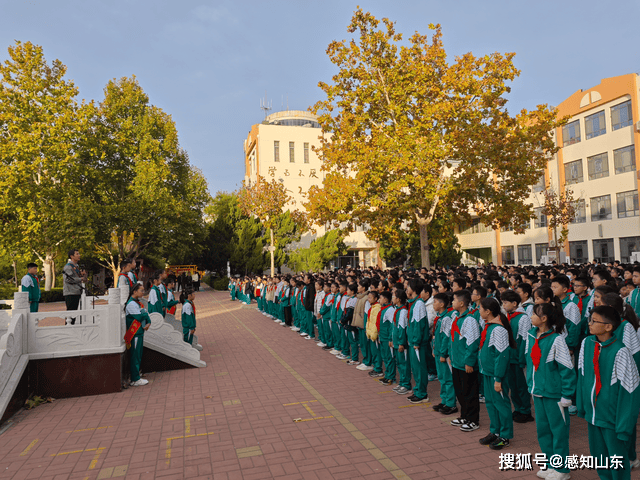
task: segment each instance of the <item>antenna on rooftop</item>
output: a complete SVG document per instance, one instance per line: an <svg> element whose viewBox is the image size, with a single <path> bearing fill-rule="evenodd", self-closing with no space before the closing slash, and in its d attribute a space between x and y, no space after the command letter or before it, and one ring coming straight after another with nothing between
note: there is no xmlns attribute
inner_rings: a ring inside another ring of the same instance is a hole
<svg viewBox="0 0 640 480"><path fill-rule="evenodd" d="M268 114L269 111L272 110L272 101L267 101L267 93L265 90L265 98L260 100L260 108L264 111L265 115L265 119L267 118Z"/></svg>

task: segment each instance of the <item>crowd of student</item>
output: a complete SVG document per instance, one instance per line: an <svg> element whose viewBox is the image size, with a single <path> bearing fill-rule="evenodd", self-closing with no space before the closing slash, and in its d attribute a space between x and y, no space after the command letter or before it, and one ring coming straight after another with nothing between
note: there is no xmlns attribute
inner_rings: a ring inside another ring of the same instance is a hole
<svg viewBox="0 0 640 480"><path fill-rule="evenodd" d="M164 318L168 314L175 315L177 303L182 304L181 313L181 320L183 331L183 338L185 342L192 344L196 326L196 308L194 303L195 295L194 289L188 285L184 285L178 302L174 297L174 289L176 285L176 277L164 271L157 271L151 277L146 287L148 294L147 307L145 307L141 300L145 293L145 289L132 270L136 261L126 260L121 264L121 271L118 281L118 287L129 286L129 297L125 303L126 324L127 330L125 337L125 342L129 350L130 376L130 386L144 386L149 382L141 376L140 370L142 359L144 335L151 325L150 313L160 313Z"/></svg>
<svg viewBox="0 0 640 480"><path fill-rule="evenodd" d="M444 415L460 415L449 423L466 433L479 429L480 403L485 403L490 420L489 433L478 441L497 451L507 447L514 436L514 423L536 422L539 446L547 461L560 455L561 464L545 465L536 475L541 478L569 479L569 418L576 414L588 422L590 454L598 458L617 458L622 468L597 471L602 478L629 478L631 469L640 466L636 453L636 425L640 408L640 346L638 318L640 302L640 266L621 266L617 264L601 265L538 267L494 267L420 270L414 272L363 270L232 280L229 285L231 297L249 304L254 297L261 313L309 340L318 339L318 346L388 386L398 383L393 390L415 404L427 402L427 382L439 380L441 401L432 408ZM535 409L535 421L531 413L531 398Z"/></svg>

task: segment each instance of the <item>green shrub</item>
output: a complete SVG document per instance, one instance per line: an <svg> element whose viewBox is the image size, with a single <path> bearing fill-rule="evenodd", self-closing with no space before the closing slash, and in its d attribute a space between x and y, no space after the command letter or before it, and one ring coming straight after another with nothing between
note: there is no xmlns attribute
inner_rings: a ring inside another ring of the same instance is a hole
<svg viewBox="0 0 640 480"><path fill-rule="evenodd" d="M41 290L41 303L60 302L64 301L63 290L62 286L59 288L54 288L48 291Z"/></svg>
<svg viewBox="0 0 640 480"><path fill-rule="evenodd" d="M229 279L227 276L220 278L214 280L211 285L215 290L219 290L223 291L228 289Z"/></svg>

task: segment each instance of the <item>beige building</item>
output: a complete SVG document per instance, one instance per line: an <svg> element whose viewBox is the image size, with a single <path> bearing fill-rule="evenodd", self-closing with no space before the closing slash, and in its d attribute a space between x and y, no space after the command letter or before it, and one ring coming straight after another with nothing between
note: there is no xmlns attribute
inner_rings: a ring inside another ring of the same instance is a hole
<svg viewBox="0 0 640 480"><path fill-rule="evenodd" d="M245 166L245 183L254 183L260 175L268 181L274 179L282 183L294 200L293 208L302 209L306 194L312 185L322 186L323 179L322 161L314 151L312 147L319 147L321 131L316 115L305 111L283 111L268 115L262 123L253 125L244 144ZM349 248L348 254L336 260L334 266L343 266L347 265L367 267L380 264L377 244L366 237L362 228L346 237L345 242ZM315 234L310 233L304 234L300 242L292 248L308 247L313 240L325 233L325 228L319 227Z"/></svg>
<svg viewBox="0 0 640 480"><path fill-rule="evenodd" d="M547 220L540 212L543 201L542 191L546 186L561 191L569 187L577 200L575 220L568 226L569 237L564 250L568 261L580 263L596 259L605 262L617 260L629 263L632 252L640 252L640 213L638 203L638 179L640 175L639 147L640 107L640 81L636 73L604 79L599 85L584 91L577 91L558 106L559 117L569 116L568 124L554 132L554 137L561 148L549 162L543 179L533 188L529 200L536 212L536 218L531 221L525 233L517 235L508 229L495 231L476 221L458 226L458 239L464 251L487 262L498 264L537 264L552 245L552 232L548 229Z"/></svg>

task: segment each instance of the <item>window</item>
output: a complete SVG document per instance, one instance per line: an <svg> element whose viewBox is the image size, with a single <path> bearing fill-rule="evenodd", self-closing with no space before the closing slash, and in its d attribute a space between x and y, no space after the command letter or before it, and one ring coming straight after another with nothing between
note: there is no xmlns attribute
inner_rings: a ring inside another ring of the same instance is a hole
<svg viewBox="0 0 640 480"><path fill-rule="evenodd" d="M598 197L594 197L590 199L591 217L591 221L608 220L612 219L610 194Z"/></svg>
<svg viewBox="0 0 640 480"><path fill-rule="evenodd" d="M605 263L609 263L614 261L614 250L613 239L604 239L602 240L593 240L593 245L594 251L593 255L595 260Z"/></svg>
<svg viewBox="0 0 640 480"><path fill-rule="evenodd" d="M534 208L535 219L534 220L534 228L539 228L546 227L547 225L547 220L546 216L542 212L542 207L538 207L540 208Z"/></svg>
<svg viewBox="0 0 640 480"><path fill-rule="evenodd" d="M640 237L626 237L620 238L620 255L622 263L631 263L631 253L636 252L640 252Z"/></svg>
<svg viewBox="0 0 640 480"><path fill-rule="evenodd" d="M563 139L563 146L568 146L580 142L580 124L578 119L576 121L569 123L563 127L562 133Z"/></svg>
<svg viewBox="0 0 640 480"><path fill-rule="evenodd" d="M571 223L586 223L586 206L585 201L586 200L582 199L575 202L574 203L575 216L571 221Z"/></svg>
<svg viewBox="0 0 640 480"><path fill-rule="evenodd" d="M280 161L279 156L279 141L274 141L274 162L278 162Z"/></svg>
<svg viewBox="0 0 640 480"><path fill-rule="evenodd" d="M516 248L518 248L518 263L524 265L528 265L532 264L532 252L531 245L520 245Z"/></svg>
<svg viewBox="0 0 640 480"><path fill-rule="evenodd" d="M587 140L604 134L606 133L605 117L604 110L599 112L585 117L585 136Z"/></svg>
<svg viewBox="0 0 640 480"><path fill-rule="evenodd" d="M585 239L585 241L577 241L569 242L570 252L570 259L572 263L582 264L588 262L588 243Z"/></svg>
<svg viewBox="0 0 640 480"><path fill-rule="evenodd" d="M505 265L511 265L515 264L514 250L514 246L503 246L502 249L502 263Z"/></svg>
<svg viewBox="0 0 640 480"><path fill-rule="evenodd" d="M545 177L544 172L540 177L538 181L534 186L533 184L533 191L534 193L543 191L545 188Z"/></svg>
<svg viewBox="0 0 640 480"><path fill-rule="evenodd" d="M478 219L474 219L470 224L467 222L463 222L459 227L461 235L465 235L479 233L484 233L491 232L492 228L481 223Z"/></svg>
<svg viewBox="0 0 640 480"><path fill-rule="evenodd" d="M611 115L612 131L631 125L633 123L632 118L632 110L630 101L627 101L618 105L611 107Z"/></svg>
<svg viewBox="0 0 640 480"><path fill-rule="evenodd" d="M294 163L295 161L295 152L294 145L295 147L295 142L289 142L289 149L290 163Z"/></svg>
<svg viewBox="0 0 640 480"><path fill-rule="evenodd" d="M617 205L618 218L624 218L638 216L640 215L638 201L638 190L633 190L631 191L617 193L616 197Z"/></svg>
<svg viewBox="0 0 640 480"><path fill-rule="evenodd" d="M636 170L635 169L635 149L634 145L630 145L616 150L614 150L614 159L615 173L618 174Z"/></svg>
<svg viewBox="0 0 640 480"><path fill-rule="evenodd" d="M608 156L607 152L596 155L587 158L588 166L588 170L589 180L592 180L609 176L608 161Z"/></svg>
<svg viewBox="0 0 640 480"><path fill-rule="evenodd" d="M309 143L304 142L304 163L309 163Z"/></svg>
<svg viewBox="0 0 640 480"><path fill-rule="evenodd" d="M546 243L542 243L538 244L535 244L536 258L536 263L541 263L541 257L546 255L547 253L548 244Z"/></svg>
<svg viewBox="0 0 640 480"><path fill-rule="evenodd" d="M565 184L569 185L583 182L583 173L582 160L576 160L578 161L569 162L564 165L565 171Z"/></svg>

